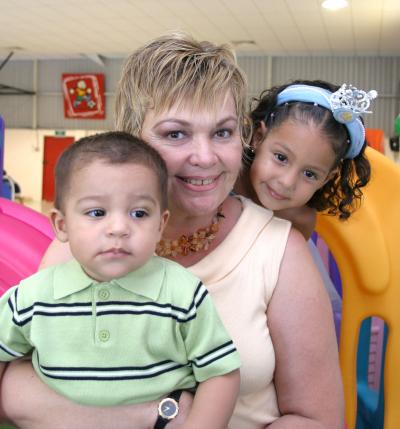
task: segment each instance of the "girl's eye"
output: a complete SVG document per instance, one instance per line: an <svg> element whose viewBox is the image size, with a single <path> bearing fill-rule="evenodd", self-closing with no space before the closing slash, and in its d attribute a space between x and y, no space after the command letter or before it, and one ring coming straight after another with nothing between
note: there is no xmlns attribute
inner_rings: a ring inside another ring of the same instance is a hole
<svg viewBox="0 0 400 429"><path fill-rule="evenodd" d="M274 153L274 156L276 160L282 163L285 163L287 161L287 157L284 155L280 153Z"/></svg>
<svg viewBox="0 0 400 429"><path fill-rule="evenodd" d="M86 212L87 215L91 217L95 217L96 218L105 216L105 210L101 209L93 209Z"/></svg>
<svg viewBox="0 0 400 429"><path fill-rule="evenodd" d="M134 218L142 218L148 215L148 214L145 210L139 209L135 210L130 211L130 216Z"/></svg>
<svg viewBox="0 0 400 429"><path fill-rule="evenodd" d="M215 134L218 138L228 138L232 135L232 131L228 129L219 129L221 130L217 130Z"/></svg>
<svg viewBox="0 0 400 429"><path fill-rule="evenodd" d="M307 179L312 179L316 180L317 178L316 174L310 170L305 170L303 173L305 177L309 178Z"/></svg>

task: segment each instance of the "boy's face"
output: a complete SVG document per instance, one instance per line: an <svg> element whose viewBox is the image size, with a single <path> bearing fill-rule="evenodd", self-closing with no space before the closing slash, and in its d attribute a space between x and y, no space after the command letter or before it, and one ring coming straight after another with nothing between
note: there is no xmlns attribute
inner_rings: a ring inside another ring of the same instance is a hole
<svg viewBox="0 0 400 429"><path fill-rule="evenodd" d="M160 239L169 215L168 211L161 212L159 190L156 174L148 167L135 163L117 164L109 164L102 160L96 160L87 165L74 171L69 187L63 199L63 211L53 210L51 217L57 237L61 242L69 242L72 253L89 276L98 281L106 281L123 276L143 265L153 254L157 243Z"/></svg>

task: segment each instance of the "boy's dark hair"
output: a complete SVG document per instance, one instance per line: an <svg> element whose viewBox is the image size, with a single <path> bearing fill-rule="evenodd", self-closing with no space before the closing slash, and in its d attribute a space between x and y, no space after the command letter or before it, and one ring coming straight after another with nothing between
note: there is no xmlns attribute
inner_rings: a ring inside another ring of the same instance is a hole
<svg viewBox="0 0 400 429"><path fill-rule="evenodd" d="M347 219L358 206L362 196L361 188L369 182L370 176L370 163L365 156L366 140L359 155L352 159L345 159L345 155L348 148L348 141L349 137L346 126L335 120L331 111L321 106L302 102L293 102L276 106L278 94L290 85L299 84L320 87L335 93L340 87L321 80L310 81L306 80L297 80L281 86L277 86L263 92L259 98L252 100L257 104L250 114L256 130L263 120L268 132L277 127L289 119L307 123L312 122L320 128L330 141L336 157L332 170L337 168L337 174L312 196L307 205L319 211L326 211L330 214L339 216L342 220ZM251 159L254 155L245 153L245 157Z"/></svg>
<svg viewBox="0 0 400 429"><path fill-rule="evenodd" d="M157 178L160 195L160 204L161 210L166 210L168 203L167 195L168 177L166 164L157 151L145 142L125 132L106 132L82 138L67 148L62 154L57 163L55 171L55 208L61 210L62 204L69 186L73 174L75 170L96 160L101 160L111 164L124 164L131 163L145 166L154 171Z"/></svg>

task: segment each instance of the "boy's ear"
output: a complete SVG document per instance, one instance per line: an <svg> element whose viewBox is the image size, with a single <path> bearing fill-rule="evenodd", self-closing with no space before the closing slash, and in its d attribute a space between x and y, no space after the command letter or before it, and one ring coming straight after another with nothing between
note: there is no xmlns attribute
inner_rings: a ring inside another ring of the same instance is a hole
<svg viewBox="0 0 400 429"><path fill-rule="evenodd" d="M169 219L170 215L170 214L169 210L165 210L165 211L161 213L159 230L160 234L160 240L162 235L162 234Z"/></svg>
<svg viewBox="0 0 400 429"><path fill-rule="evenodd" d="M267 133L267 129L265 124L264 121L260 121L260 123L257 129L255 130L251 143L252 148L255 149L260 145L265 138Z"/></svg>
<svg viewBox="0 0 400 429"><path fill-rule="evenodd" d="M68 241L68 237L65 220L65 216L64 215L60 210L53 208L50 213L50 219L56 236L58 240L64 243Z"/></svg>

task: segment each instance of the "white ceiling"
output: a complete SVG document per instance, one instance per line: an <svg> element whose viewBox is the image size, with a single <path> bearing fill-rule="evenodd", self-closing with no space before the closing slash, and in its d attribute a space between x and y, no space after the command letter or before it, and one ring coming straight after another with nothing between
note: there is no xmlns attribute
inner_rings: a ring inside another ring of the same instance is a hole
<svg viewBox="0 0 400 429"><path fill-rule="evenodd" d="M188 31L199 39L217 42L254 41L254 45L246 44L237 46L238 52L278 55L400 55L400 0L349 0L350 7L336 11L328 11L320 7L321 0L0 0L0 64L10 51L15 51L14 58L74 58L84 55L97 59L101 56L108 57L122 57L150 39L171 30L180 29Z"/></svg>

